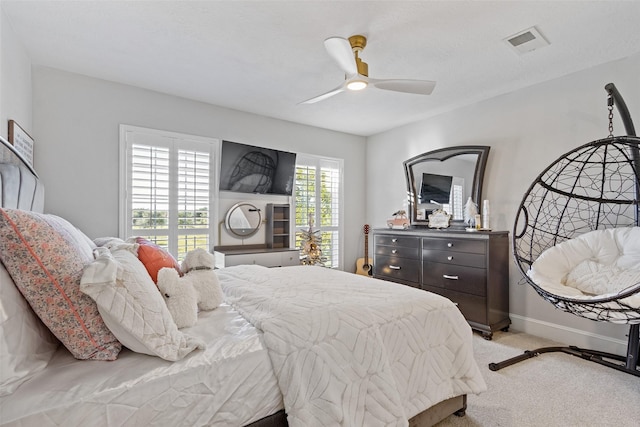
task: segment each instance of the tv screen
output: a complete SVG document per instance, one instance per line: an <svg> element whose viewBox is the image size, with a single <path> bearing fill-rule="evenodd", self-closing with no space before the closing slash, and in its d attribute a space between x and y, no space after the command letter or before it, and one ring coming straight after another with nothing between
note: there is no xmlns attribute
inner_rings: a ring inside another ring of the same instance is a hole
<svg viewBox="0 0 640 427"><path fill-rule="evenodd" d="M425 203L448 204L450 200L450 195L452 183L452 176L446 176L427 173L423 173L420 194L420 203Z"/></svg>
<svg viewBox="0 0 640 427"><path fill-rule="evenodd" d="M220 180L220 190L247 193L292 195L295 176L296 153L282 151L227 141L222 141Z"/></svg>

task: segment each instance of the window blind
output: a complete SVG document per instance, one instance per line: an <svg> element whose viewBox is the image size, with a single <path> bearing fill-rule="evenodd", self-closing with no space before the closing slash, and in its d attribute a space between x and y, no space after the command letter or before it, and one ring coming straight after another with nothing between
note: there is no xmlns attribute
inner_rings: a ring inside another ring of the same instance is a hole
<svg viewBox="0 0 640 427"><path fill-rule="evenodd" d="M133 129L124 132L125 156L125 207L122 221L121 234L126 236L142 236L165 248L181 260L188 251L197 248L209 249L213 237L211 192L214 173L213 148L215 140L207 141L195 140L187 135Z"/></svg>
<svg viewBox="0 0 640 427"><path fill-rule="evenodd" d="M308 230L310 221L313 220L313 229L320 231L322 255L326 266L336 268L341 265L341 249L340 232L341 224L342 160L337 159L317 158L312 156L298 155L296 167L295 202L295 223L297 231ZM303 243L298 233L296 239L296 247L301 247Z"/></svg>

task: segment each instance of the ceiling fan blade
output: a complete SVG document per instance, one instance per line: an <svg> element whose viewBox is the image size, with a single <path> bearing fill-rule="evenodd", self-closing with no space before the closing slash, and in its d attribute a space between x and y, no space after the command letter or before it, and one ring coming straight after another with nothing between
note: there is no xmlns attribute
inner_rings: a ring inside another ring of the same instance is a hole
<svg viewBox="0 0 640 427"><path fill-rule="evenodd" d="M326 49L329 54L343 71L349 76L356 74L358 71L351 45L347 39L339 37L330 37L325 40L324 43Z"/></svg>
<svg viewBox="0 0 640 427"><path fill-rule="evenodd" d="M429 95L433 92L436 82L432 81L420 80L398 79L369 79L370 84L380 89L414 94Z"/></svg>
<svg viewBox="0 0 640 427"><path fill-rule="evenodd" d="M326 99L338 94L339 93L344 91L345 89L345 85L344 83L330 91L301 102L297 104L310 104L318 102Z"/></svg>

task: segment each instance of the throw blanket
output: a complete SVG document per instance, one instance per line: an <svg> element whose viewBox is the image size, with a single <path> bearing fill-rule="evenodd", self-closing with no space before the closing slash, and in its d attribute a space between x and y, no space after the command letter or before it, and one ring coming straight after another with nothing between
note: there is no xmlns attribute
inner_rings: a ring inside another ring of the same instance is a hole
<svg viewBox="0 0 640 427"><path fill-rule="evenodd" d="M269 269L258 266L236 266L217 271L228 302L261 331L282 393L290 426L406 426L410 418L442 400L463 394L485 391L486 386L473 357L470 328L458 309L449 300L434 294L400 285L320 267L302 266Z"/></svg>

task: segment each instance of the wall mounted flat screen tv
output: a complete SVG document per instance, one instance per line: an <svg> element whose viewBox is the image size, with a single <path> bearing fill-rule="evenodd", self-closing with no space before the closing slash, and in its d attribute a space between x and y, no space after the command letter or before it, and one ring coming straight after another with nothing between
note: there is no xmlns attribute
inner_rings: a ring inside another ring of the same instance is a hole
<svg viewBox="0 0 640 427"><path fill-rule="evenodd" d="M425 203L448 204L450 200L450 195L453 177L427 173L423 173L420 193L420 203Z"/></svg>
<svg viewBox="0 0 640 427"><path fill-rule="evenodd" d="M292 195L295 177L296 153L282 151L223 140L222 144L220 178L219 190L245 193L262 194Z"/></svg>

